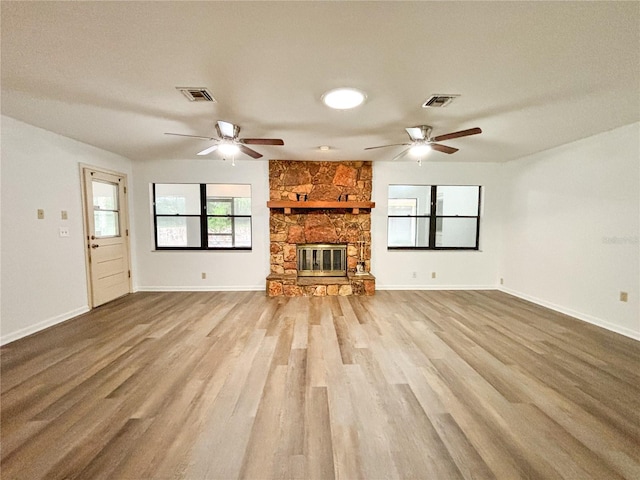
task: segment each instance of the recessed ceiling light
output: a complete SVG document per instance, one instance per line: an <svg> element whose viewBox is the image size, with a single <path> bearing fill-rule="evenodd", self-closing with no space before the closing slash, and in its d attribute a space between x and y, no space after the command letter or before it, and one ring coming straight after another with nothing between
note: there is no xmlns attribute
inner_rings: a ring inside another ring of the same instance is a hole
<svg viewBox="0 0 640 480"><path fill-rule="evenodd" d="M367 96L362 91L352 88L337 88L327 92L321 97L324 104L331 108L341 110L354 108L362 104Z"/></svg>
<svg viewBox="0 0 640 480"><path fill-rule="evenodd" d="M326 145L323 145L318 147L320 151L329 151L330 149L330 147Z"/></svg>

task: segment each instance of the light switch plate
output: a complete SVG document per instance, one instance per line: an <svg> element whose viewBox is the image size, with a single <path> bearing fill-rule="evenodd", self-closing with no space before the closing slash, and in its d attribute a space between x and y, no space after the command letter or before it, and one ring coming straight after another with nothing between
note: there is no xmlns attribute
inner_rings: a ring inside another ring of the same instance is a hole
<svg viewBox="0 0 640 480"><path fill-rule="evenodd" d="M42 209L38 209L37 212L37 218L40 219L44 219L44 210Z"/></svg>

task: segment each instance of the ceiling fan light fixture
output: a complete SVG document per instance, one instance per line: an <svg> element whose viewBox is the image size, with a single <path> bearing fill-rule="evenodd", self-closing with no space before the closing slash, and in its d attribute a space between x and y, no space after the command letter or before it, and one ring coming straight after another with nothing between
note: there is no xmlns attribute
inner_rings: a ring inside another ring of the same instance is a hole
<svg viewBox="0 0 640 480"><path fill-rule="evenodd" d="M218 120L217 125L220 131L221 136L229 138L234 138L236 135L235 129L235 125L229 122L223 121L219 121Z"/></svg>
<svg viewBox="0 0 640 480"><path fill-rule="evenodd" d="M222 142L218 147L219 151L224 155L233 155L239 152L239 147L237 144L228 142Z"/></svg>
<svg viewBox="0 0 640 480"><path fill-rule="evenodd" d="M323 94L322 99L323 103L330 108L341 110L352 109L362 104L366 98L365 93L355 88L341 87L329 91Z"/></svg>
<svg viewBox="0 0 640 480"><path fill-rule="evenodd" d="M418 157L423 156L427 154L432 150L431 145L430 145L426 143L420 143L410 147L409 152L412 155Z"/></svg>

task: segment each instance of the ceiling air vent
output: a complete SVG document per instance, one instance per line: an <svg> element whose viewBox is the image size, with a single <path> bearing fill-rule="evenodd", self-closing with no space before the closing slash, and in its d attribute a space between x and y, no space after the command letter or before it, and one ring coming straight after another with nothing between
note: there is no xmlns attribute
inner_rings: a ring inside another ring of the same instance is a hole
<svg viewBox="0 0 640 480"><path fill-rule="evenodd" d="M178 87L175 88L184 94L189 101L200 102L216 102L216 101L210 92L205 88Z"/></svg>
<svg viewBox="0 0 640 480"><path fill-rule="evenodd" d="M460 96L459 94L434 94L428 99L423 103L422 108L439 108L444 107L451 103L454 99Z"/></svg>

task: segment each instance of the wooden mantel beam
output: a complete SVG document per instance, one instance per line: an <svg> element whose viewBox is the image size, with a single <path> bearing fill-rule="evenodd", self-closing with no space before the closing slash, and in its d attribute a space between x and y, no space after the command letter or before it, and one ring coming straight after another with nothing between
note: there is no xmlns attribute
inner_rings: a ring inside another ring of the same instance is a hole
<svg viewBox="0 0 640 480"><path fill-rule="evenodd" d="M299 209L351 209L353 214L359 214L360 209L371 209L375 207L375 202L367 201L303 201L273 200L267 202L267 207L271 209L283 209L285 214L290 214L292 208Z"/></svg>

